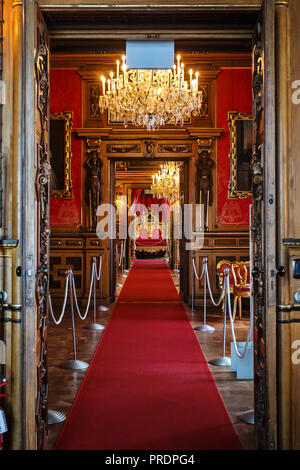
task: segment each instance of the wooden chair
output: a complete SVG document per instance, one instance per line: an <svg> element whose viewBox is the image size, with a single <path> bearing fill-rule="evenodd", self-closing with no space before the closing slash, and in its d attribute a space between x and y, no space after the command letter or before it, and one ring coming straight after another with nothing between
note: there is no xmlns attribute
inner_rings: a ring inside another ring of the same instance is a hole
<svg viewBox="0 0 300 470"><path fill-rule="evenodd" d="M250 298L250 262L249 261L245 262L233 262L231 268L234 281L233 293L234 295L233 320L235 320L237 307L237 301L239 304L239 318L243 317L242 316L242 298Z"/></svg>
<svg viewBox="0 0 300 470"><path fill-rule="evenodd" d="M229 277L230 293L233 293L234 284L234 280L231 267L232 263L231 261L225 259L218 262L217 265L218 284L221 291L222 291L223 287L224 277L224 271L225 269L229 269ZM225 295L223 296L222 307L222 312L224 312L225 300Z"/></svg>

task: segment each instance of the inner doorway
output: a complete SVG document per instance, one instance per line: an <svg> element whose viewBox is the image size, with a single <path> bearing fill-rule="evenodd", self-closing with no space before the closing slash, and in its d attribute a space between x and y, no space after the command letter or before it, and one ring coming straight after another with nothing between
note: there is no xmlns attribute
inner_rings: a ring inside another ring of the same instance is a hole
<svg viewBox="0 0 300 470"><path fill-rule="evenodd" d="M114 286L118 271L127 271L133 261L139 259L164 258L170 269L174 269L179 276L180 293L183 298L188 296L188 283L184 282L184 272L189 272L188 259L185 255L185 245L181 237L183 225L183 216L184 204L188 202L188 195L187 186L189 166L189 159L136 159L111 159L110 163L111 183L111 203L115 205L117 211L116 224L116 241L111 241L111 248L110 276L112 287L112 300L115 291ZM172 195L165 194L162 187L161 193L155 192L154 183L157 175L168 170L174 173L175 182ZM126 205L126 228L127 238L123 239L120 232L125 229L119 225L124 223L119 215L124 210Z"/></svg>

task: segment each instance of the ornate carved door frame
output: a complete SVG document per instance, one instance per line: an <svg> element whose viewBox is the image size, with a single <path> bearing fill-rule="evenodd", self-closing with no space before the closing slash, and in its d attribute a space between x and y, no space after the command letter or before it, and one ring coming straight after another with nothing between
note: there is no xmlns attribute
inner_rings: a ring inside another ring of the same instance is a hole
<svg viewBox="0 0 300 470"><path fill-rule="evenodd" d="M276 351L276 271L276 167L275 144L276 140L275 127L275 36L274 25L275 17L274 0L266 0L263 4L260 16L257 23L253 41L253 106L254 124L252 169L253 177L253 222L251 227L254 239L253 248L253 262L254 304L255 314L254 325L255 375L254 380L255 402L255 419L259 448L264 449L277 449L277 443Z"/></svg>
<svg viewBox="0 0 300 470"><path fill-rule="evenodd" d="M48 184L47 127L46 122L48 99L47 38L46 30L42 21L38 24L37 18L42 19L35 0L25 0L24 5L24 45L25 62L24 99L24 154L23 199L25 208L23 220L23 302L24 376L23 380L24 400L24 448L29 449L41 448L45 443L47 411L47 390L46 329L47 315L45 299L45 289L47 281L49 221L48 214ZM261 448L277 448L276 423L276 281L273 276L276 271L274 230L276 218L275 209L275 176L274 79L275 74L274 59L274 0L267 0L263 7L264 19L257 28L256 43L254 50L254 96L255 136L254 175L255 179L253 212L255 288L255 392L256 424ZM41 120L41 129L36 142L36 129L32 124L36 118ZM264 133L260 132L264 121Z"/></svg>
<svg viewBox="0 0 300 470"><path fill-rule="evenodd" d="M173 161L173 160L182 162L182 165L180 173L180 187L182 211L184 204L189 202L189 174L191 170L191 161L190 157L176 158L171 155L167 157L163 156L161 160ZM179 244L180 258L179 262L180 276L180 290L183 296L184 301L188 302L189 290L189 253L185 248L185 239L183 238ZM116 255L116 240L110 240L109 243L110 259L109 264L110 268L110 272L109 276L110 280L110 301L114 303L115 297L115 292L117 273L116 268L117 264L115 259ZM109 158L109 187L110 203L114 205L115 197L116 180L115 161L119 160L115 158ZM127 155L122 159L139 159L143 158L147 159L147 156L143 157L140 156L134 157ZM157 154L154 159L159 160L161 159ZM126 243L126 250L128 250L128 243ZM182 227L182 233L184 233L183 225Z"/></svg>

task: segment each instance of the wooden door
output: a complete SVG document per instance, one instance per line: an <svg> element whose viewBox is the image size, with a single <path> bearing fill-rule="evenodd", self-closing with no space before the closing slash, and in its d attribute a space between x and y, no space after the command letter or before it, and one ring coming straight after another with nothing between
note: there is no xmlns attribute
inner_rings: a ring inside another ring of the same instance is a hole
<svg viewBox="0 0 300 470"><path fill-rule="evenodd" d="M254 386L255 390L255 418L259 448L264 449L277 449L277 419L276 380L276 179L275 142L275 77L274 28L275 13L273 0L266 0L263 4L256 28L253 40L253 109L254 123L252 172L253 176L253 223L251 228L254 234L253 257L254 307L255 311L254 328L255 366Z"/></svg>

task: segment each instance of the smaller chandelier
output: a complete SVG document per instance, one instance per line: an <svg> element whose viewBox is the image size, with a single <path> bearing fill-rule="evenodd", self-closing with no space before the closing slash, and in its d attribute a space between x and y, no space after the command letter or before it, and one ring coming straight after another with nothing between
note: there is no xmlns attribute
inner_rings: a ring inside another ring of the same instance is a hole
<svg viewBox="0 0 300 470"><path fill-rule="evenodd" d="M102 85L102 94L99 99L99 106L102 113L107 109L112 121L122 122L126 128L128 124L145 127L150 131L166 125L184 125L185 120L189 119L192 114L196 116L200 113L202 101L202 93L199 89L198 84L199 73L189 70L189 84L185 77L184 64L180 62L180 55L177 56L177 67L175 64L172 70L141 70L137 69L127 70L126 58L124 54L120 73L120 60L117 61L116 76L110 71L110 78L101 77Z"/></svg>
<svg viewBox="0 0 300 470"><path fill-rule="evenodd" d="M154 195L155 196L160 199L164 196L171 204L179 199L180 189L180 164L176 162L168 162L161 166L161 168L158 173L154 174L152 177L153 182L151 186L151 189Z"/></svg>

